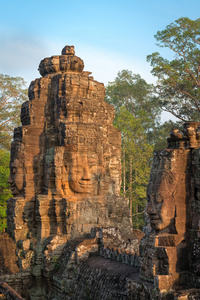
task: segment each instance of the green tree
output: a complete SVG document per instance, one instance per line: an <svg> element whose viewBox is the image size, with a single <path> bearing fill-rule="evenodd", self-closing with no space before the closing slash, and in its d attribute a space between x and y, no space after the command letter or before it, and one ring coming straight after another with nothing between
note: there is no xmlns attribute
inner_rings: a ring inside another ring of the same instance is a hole
<svg viewBox="0 0 200 300"><path fill-rule="evenodd" d="M21 104L28 99L27 95L27 91L24 80L20 77L11 77L7 75L0 74L0 231L4 230L6 226L6 210L7 202L8 198L12 196L11 193L8 182L9 172L9 162L10 156L9 151L14 127L19 126L20 122L20 112Z"/></svg>
<svg viewBox="0 0 200 300"><path fill-rule="evenodd" d="M154 87L152 84L148 84L139 74L135 74L128 70L123 70L118 72L117 76L113 82L109 82L108 86L106 88L106 94L105 101L111 104L115 107L116 113L117 114L122 106L126 107L129 112L136 117L143 118L143 125L147 132L151 130L156 126L156 122L158 122L160 117L161 110L153 93Z"/></svg>
<svg viewBox="0 0 200 300"><path fill-rule="evenodd" d="M21 105L24 101L28 100L27 93L27 89L25 88L25 84L24 80L20 77L11 77L7 75L0 74L0 149L10 149L10 144L12 137L14 127L19 126L20 122L20 111Z"/></svg>
<svg viewBox="0 0 200 300"><path fill-rule="evenodd" d="M151 63L152 68L152 74L158 77L158 82L156 88L157 94L158 92L159 103L165 111L169 112L178 118L183 121L194 120L192 121L200 120L200 82L199 78L200 66L200 17L196 20L191 20L185 17L184 18L180 18L166 27L166 29L157 32L155 36L158 46L169 48L174 55L174 59L171 60L164 58L157 52L147 56L147 60Z"/></svg>
<svg viewBox="0 0 200 300"><path fill-rule="evenodd" d="M10 171L9 168L10 153L6 150L0 149L0 232L4 231L6 227L7 223L6 222L6 214L7 200L12 196L8 181Z"/></svg>
<svg viewBox="0 0 200 300"><path fill-rule="evenodd" d="M168 120L170 121L166 121L162 124L159 124L154 130L149 133L149 140L150 140L152 145L154 145L154 149L155 151L160 150L167 148L168 144L167 139L170 135L170 133L174 128L181 129L182 127L182 121L173 122L172 120Z"/></svg>
<svg viewBox="0 0 200 300"><path fill-rule="evenodd" d="M157 128L160 117L161 110L156 101L157 100L153 93L154 87L152 84L148 84L139 74L134 74L128 70L123 70L118 72L117 76L113 82L110 82L106 88L106 94L105 101L115 106L116 116L114 124L117 128L121 130L122 136L122 194L130 199L130 212L133 217L133 226L136 228L141 228L144 221L144 207L146 204L146 188L149 178L151 160L153 153L153 141L156 139L153 133Z"/></svg>
<svg viewBox="0 0 200 300"><path fill-rule="evenodd" d="M123 105L120 109L116 117L115 122L116 127L121 130L122 138L122 151L123 155L122 164L123 171L122 194L130 199L130 212L133 217L132 220L134 228L139 228L141 229L144 224L144 208L146 204L146 188L148 183L150 171L150 160L152 156L153 152L153 146L148 143L147 138L143 124L143 119L139 117L134 117Z"/></svg>

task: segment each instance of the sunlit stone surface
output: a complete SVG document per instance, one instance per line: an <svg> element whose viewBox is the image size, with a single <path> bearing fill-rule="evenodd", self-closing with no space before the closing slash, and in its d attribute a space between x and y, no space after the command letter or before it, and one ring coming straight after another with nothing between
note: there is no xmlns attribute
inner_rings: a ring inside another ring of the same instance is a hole
<svg viewBox="0 0 200 300"><path fill-rule="evenodd" d="M139 250L139 240L143 234L131 228L128 204L127 200L120 196L121 165L121 141L120 132L113 126L114 108L104 101L105 91L103 84L94 80L90 72L85 72L83 60L75 56L74 46L65 46L61 55L43 59L38 67L42 77L31 82L29 89L29 100L22 105L21 114L22 126L14 129L14 138L11 149L10 176L9 180L13 196L8 202L8 233L0 234L0 292L6 294L8 299L22 299L17 292L27 299L35 300L86 299L155 299L200 299L200 154L200 124L195 122L187 122L182 130L172 130L167 150L155 152L147 194L146 225L144 229L145 235L141 241Z"/></svg>

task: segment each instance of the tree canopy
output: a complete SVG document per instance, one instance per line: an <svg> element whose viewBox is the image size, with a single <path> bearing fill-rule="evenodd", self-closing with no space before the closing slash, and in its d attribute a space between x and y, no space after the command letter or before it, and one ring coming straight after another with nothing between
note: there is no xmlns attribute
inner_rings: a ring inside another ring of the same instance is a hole
<svg viewBox="0 0 200 300"><path fill-rule="evenodd" d="M105 101L115 106L116 116L114 124L117 128L121 130L122 138L122 185L121 192L124 196L129 198L131 215L133 215L133 226L140 229L144 223L144 208L146 204L146 187L148 182L150 170L150 161L152 157L154 147L149 140L150 134L155 128L160 116L160 108L156 105L153 93L153 85L148 83L138 74L134 74L128 70L123 70L118 72L117 76L113 82L110 82L106 88L106 94Z"/></svg>
<svg viewBox="0 0 200 300"><path fill-rule="evenodd" d="M9 173L10 173L9 166L10 155L9 151L14 127L19 126L20 122L20 110L22 102L27 101L27 91L24 80L20 77L13 77L6 75L0 74L0 231L4 231L6 227L6 211L7 201L11 196L10 184L8 183Z"/></svg>
<svg viewBox="0 0 200 300"><path fill-rule="evenodd" d="M10 188L10 184L8 182L9 173L10 173L9 167L10 153L6 150L4 150L0 149L0 232L5 230L7 224L6 221L6 214L7 200L12 196Z"/></svg>
<svg viewBox="0 0 200 300"><path fill-rule="evenodd" d="M156 88L158 95L158 101L162 108L162 109L171 113L176 117L183 121L193 120L194 121L200 120L200 82L199 78L200 66L200 17L196 20L191 20L185 17L184 18L180 18L166 27L166 29L157 32L155 36L158 46L169 48L174 54L174 59L171 60L164 58L157 52L147 56L147 60L151 63L152 68L152 74L158 77L158 82Z"/></svg>
<svg viewBox="0 0 200 300"><path fill-rule="evenodd" d="M134 228L142 228L144 224L144 208L146 205L146 189L149 177L150 171L150 160L153 154L153 146L148 142L147 135L143 126L143 122L142 118L134 117L123 105L117 114L115 121L115 126L121 130L122 138L122 168L123 172L122 181L122 195L129 198L130 202L130 212L133 216L132 221Z"/></svg>
<svg viewBox="0 0 200 300"><path fill-rule="evenodd" d="M12 137L14 127L19 126L20 122L20 111L21 105L24 101L28 100L27 91L25 85L25 81L20 77L13 77L6 75L0 74L0 149L10 149L10 144Z"/></svg>
<svg viewBox="0 0 200 300"><path fill-rule="evenodd" d="M123 70L118 72L117 76L113 82L109 82L108 86L106 88L106 96L105 101L115 106L116 114L122 106L125 106L127 110L135 116L139 117L144 115L144 111L149 118L155 120L160 116L160 108L157 104L155 107L155 97L153 91L154 86L152 84L148 84L139 74L135 74L128 70Z"/></svg>

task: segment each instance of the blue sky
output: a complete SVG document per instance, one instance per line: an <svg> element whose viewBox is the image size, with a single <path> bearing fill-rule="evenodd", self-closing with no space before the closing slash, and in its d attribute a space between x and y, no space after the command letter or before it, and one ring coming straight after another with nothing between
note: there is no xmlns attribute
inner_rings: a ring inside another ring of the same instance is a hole
<svg viewBox="0 0 200 300"><path fill-rule="evenodd" d="M22 76L28 83L36 78L40 76L37 70L40 61L45 57L60 54L62 48L66 45L75 45L76 55L81 57L84 61L85 65L85 70L93 72L94 79L102 82L106 85L109 81L113 81L119 70L128 69L135 73L139 73L148 83L157 81L150 73L151 69L150 65L146 61L146 55L156 51L163 53L163 55L169 55L167 51L161 49L156 46L154 36L158 30L162 30L170 23L181 17L188 17L192 19L196 19L200 17L200 0L123 0L79 1L59 0L55 1L49 0L0 0L0 73L16 76Z"/></svg>

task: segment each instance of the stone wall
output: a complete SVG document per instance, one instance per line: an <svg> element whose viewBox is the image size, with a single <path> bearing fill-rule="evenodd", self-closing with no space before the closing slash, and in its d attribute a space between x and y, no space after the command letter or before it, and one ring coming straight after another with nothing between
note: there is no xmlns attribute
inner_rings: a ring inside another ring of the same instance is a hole
<svg viewBox="0 0 200 300"><path fill-rule="evenodd" d="M5 296L3 297L2 298L0 294L0 298L0 299L15 300L26 300L20 296L17 292L10 287L7 283L0 281L0 293L3 293L1 294Z"/></svg>

